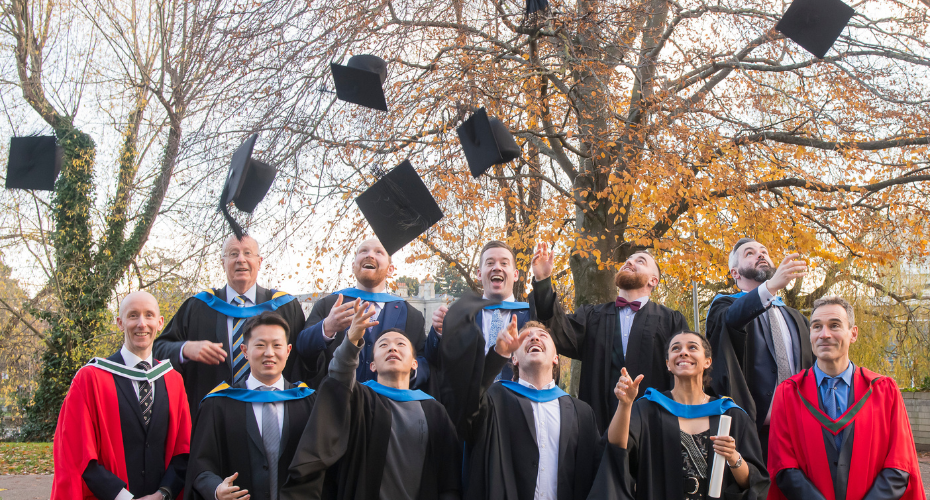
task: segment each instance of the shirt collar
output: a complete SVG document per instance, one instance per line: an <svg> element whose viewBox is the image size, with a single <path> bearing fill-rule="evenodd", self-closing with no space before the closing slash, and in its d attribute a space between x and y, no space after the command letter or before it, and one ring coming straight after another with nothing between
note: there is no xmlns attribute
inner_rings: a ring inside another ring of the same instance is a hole
<svg viewBox="0 0 930 500"><path fill-rule="evenodd" d="M256 379L253 374L250 374L246 381L246 387L250 390L254 390L265 385L261 382ZM284 390L284 379L282 375L275 383L270 386L280 390Z"/></svg>
<svg viewBox="0 0 930 500"><path fill-rule="evenodd" d="M846 369L841 374L836 377L831 377L824 373L819 367L815 361L814 366L814 371L817 385L819 388L825 378L837 378L845 382L847 387L852 387L852 378L854 370L854 364L850 361Z"/></svg>
<svg viewBox="0 0 930 500"><path fill-rule="evenodd" d="M256 300L257 290L257 282L249 289L243 294L253 303L251 304L257 304ZM233 298L237 297L239 294L227 284L226 289L227 302L232 303Z"/></svg>
<svg viewBox="0 0 930 500"><path fill-rule="evenodd" d="M528 382L523 379L518 379L518 383L523 386L538 390L546 390L554 388L555 384L554 380L549 383L541 389L537 389L534 385Z"/></svg>
<svg viewBox="0 0 930 500"><path fill-rule="evenodd" d="M140 361L144 360L130 351L125 344L121 348L120 352L123 358L125 365L129 367L135 367ZM148 357L144 361L148 362L150 366L154 365L153 361L153 357L151 352Z"/></svg>
<svg viewBox="0 0 930 500"><path fill-rule="evenodd" d="M505 299L501 302L515 302L515 297L512 293L508 298ZM492 300L494 299L490 299L485 295L483 295L482 298L486 300Z"/></svg>

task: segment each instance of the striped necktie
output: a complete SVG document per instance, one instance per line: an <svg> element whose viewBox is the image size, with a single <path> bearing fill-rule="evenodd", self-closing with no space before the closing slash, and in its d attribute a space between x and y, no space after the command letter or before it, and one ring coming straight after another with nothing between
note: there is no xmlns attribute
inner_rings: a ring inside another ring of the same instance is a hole
<svg viewBox="0 0 930 500"><path fill-rule="evenodd" d="M232 352L234 353L232 374L233 372L233 385L250 374L248 359L247 361L240 347L243 341L242 328L244 322L246 318L235 318L234 320L232 340L233 342ZM233 298L232 303L239 307L245 307L247 298L243 294Z"/></svg>
<svg viewBox="0 0 930 500"><path fill-rule="evenodd" d="M138 395L144 422L146 426L149 424L151 418L153 406L153 392L151 382L145 381L139 381ZM141 361L134 367L148 372L152 366L146 361Z"/></svg>

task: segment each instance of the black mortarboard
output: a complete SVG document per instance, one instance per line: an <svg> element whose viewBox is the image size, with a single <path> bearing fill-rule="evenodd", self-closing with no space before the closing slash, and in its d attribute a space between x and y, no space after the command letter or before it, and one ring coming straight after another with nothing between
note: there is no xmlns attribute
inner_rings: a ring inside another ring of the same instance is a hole
<svg viewBox="0 0 930 500"><path fill-rule="evenodd" d="M56 145L56 136L11 137L6 185L8 189L54 190L54 184L60 172L62 157L62 148Z"/></svg>
<svg viewBox="0 0 930 500"><path fill-rule="evenodd" d="M481 108L456 129L461 143L471 172L474 178L478 177L493 165L505 163L521 156L521 151L514 138L505 125L494 117L489 117L485 108Z"/></svg>
<svg viewBox="0 0 930 500"><path fill-rule="evenodd" d="M818 58L823 58L836 40L840 35L854 13L854 9L839 0L794 0L788 8L780 21L776 25L776 29Z"/></svg>
<svg viewBox="0 0 930 500"><path fill-rule="evenodd" d="M341 100L378 110L387 111L387 106L382 85L387 76L386 63L383 59L373 55L356 55L349 59L346 66L331 63L331 70L333 74L337 97Z"/></svg>
<svg viewBox="0 0 930 500"><path fill-rule="evenodd" d="M391 255L423 233L443 217L443 213L426 186L409 161L405 161L383 176L373 185L357 197L355 201L388 253Z"/></svg>
<svg viewBox="0 0 930 500"><path fill-rule="evenodd" d="M272 166L259 161L252 158L252 152L259 134L253 134L241 144L232 157L229 171L220 200L220 208L236 236L241 239L243 232L242 228L228 212L228 205L231 201L240 211L251 213L267 193L276 175L276 169Z"/></svg>
<svg viewBox="0 0 930 500"><path fill-rule="evenodd" d="M532 14L535 12L545 10L548 6L548 0L526 0L526 15Z"/></svg>

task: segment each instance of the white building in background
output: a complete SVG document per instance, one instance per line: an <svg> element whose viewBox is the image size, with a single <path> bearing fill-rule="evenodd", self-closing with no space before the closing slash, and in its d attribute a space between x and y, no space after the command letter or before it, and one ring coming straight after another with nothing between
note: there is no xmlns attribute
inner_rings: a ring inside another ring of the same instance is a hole
<svg viewBox="0 0 930 500"><path fill-rule="evenodd" d="M421 282L415 296L410 294L410 290L405 284L399 284L394 294L405 299L409 304L420 311L425 319L425 329L427 333L432 325L431 319L434 312L442 305L449 306L456 298L447 294L437 295L435 291L435 280L428 274ZM313 293L295 295L298 301L299 300L305 315L309 316L311 309L316 302L330 293L315 292Z"/></svg>

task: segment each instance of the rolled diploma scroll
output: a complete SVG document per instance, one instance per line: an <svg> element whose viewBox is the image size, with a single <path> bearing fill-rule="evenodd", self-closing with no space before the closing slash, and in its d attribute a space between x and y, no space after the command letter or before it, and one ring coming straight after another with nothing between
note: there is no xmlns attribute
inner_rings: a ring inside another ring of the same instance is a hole
<svg viewBox="0 0 930 500"><path fill-rule="evenodd" d="M719 498L721 494L723 476L726 463L726 458L715 452L709 487L708 496L714 498ZM721 415L720 418L717 436L729 436L731 421L731 417L726 415Z"/></svg>

